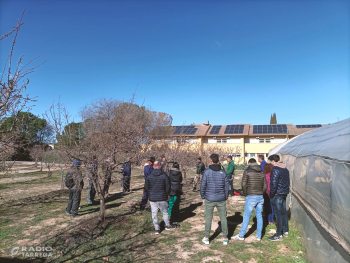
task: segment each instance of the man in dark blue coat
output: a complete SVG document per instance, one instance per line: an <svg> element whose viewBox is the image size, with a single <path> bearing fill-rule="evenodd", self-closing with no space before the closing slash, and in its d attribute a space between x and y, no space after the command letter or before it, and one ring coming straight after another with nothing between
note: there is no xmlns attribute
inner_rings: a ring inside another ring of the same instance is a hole
<svg viewBox="0 0 350 263"><path fill-rule="evenodd" d="M130 192L130 188L131 174L131 157L129 157L122 165L121 169L123 178L122 179L122 184L123 192Z"/></svg>
<svg viewBox="0 0 350 263"><path fill-rule="evenodd" d="M219 158L218 154L211 154L210 157L211 161L211 165L204 172L202 178L200 191L201 197L205 203L205 236L202 240L202 243L209 244L209 237L210 233L213 214L214 207L216 207L218 211L221 222L221 226L223 235L223 244L227 245L228 241L227 234L228 236L228 231L226 215L226 200L228 199L230 187L228 179L225 171L219 163Z"/></svg>
<svg viewBox="0 0 350 263"><path fill-rule="evenodd" d="M288 237L288 228L289 230L288 222L288 218L286 208L286 198L289 193L290 187L290 183L289 172L285 165L280 160L280 156L275 154L268 157L268 159L274 167L271 172L270 179L270 201L273 206L275 213L277 224L277 230L275 235L269 238L270 241L282 241L284 237Z"/></svg>
<svg viewBox="0 0 350 263"><path fill-rule="evenodd" d="M153 169L153 165L155 161L155 157L151 157L149 161L149 162L146 163L144 167L144 171L145 185L146 183L147 177L150 175L154 168ZM140 209L141 211L145 210L145 209L147 205L148 199L148 195L146 191L145 192L145 187L144 187L142 200L141 201ZM151 212L151 205L148 209L149 212Z"/></svg>
<svg viewBox="0 0 350 263"><path fill-rule="evenodd" d="M165 230L173 230L176 226L171 225L168 213L168 202L167 202L171 187L170 182L168 176L161 168L161 160L155 161L153 165L154 169L148 177L147 177L145 185L145 191L147 192L150 202L152 213L152 219L155 229L155 234L160 234L160 227L158 221L158 210L160 210L163 216L163 219L165 223Z"/></svg>

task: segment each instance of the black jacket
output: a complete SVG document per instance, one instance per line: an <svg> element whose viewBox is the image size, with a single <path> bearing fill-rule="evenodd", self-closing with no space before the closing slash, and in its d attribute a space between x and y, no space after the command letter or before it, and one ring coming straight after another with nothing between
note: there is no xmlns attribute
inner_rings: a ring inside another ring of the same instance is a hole
<svg viewBox="0 0 350 263"><path fill-rule="evenodd" d="M181 185L182 180L183 180L181 171L180 171L177 169L174 168L170 170L169 174L169 178L171 185L170 195L173 196L177 195L177 196L182 194L182 183Z"/></svg>
<svg viewBox="0 0 350 263"><path fill-rule="evenodd" d="M209 168L205 169L202 177L200 193L201 194L201 198L206 200L215 202L218 201L223 201L227 200L229 193L230 188L228 179L225 171L222 169L221 164L214 164L209 166Z"/></svg>
<svg viewBox="0 0 350 263"><path fill-rule="evenodd" d="M275 166L274 166L271 172L270 179L270 198L272 198L276 195L286 196L289 194L290 184L289 172L288 169Z"/></svg>
<svg viewBox="0 0 350 263"><path fill-rule="evenodd" d="M170 182L168 177L166 173L165 173L160 169L154 169L148 177L146 178L145 189L149 197L149 200L153 202L162 201L166 201L170 192Z"/></svg>
<svg viewBox="0 0 350 263"><path fill-rule="evenodd" d="M256 163L251 163L253 164L249 164L248 168L244 170L243 176L242 179L242 189L245 196L250 195L264 195L267 189L267 183L266 178L264 173L261 173L261 166Z"/></svg>

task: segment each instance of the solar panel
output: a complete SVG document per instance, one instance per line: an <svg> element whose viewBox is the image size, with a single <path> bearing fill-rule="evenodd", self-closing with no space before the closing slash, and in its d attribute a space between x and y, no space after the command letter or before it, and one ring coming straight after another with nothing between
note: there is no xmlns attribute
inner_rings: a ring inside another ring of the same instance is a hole
<svg viewBox="0 0 350 263"><path fill-rule="evenodd" d="M198 128L197 128L194 126L174 126L174 130L173 134L195 134Z"/></svg>
<svg viewBox="0 0 350 263"><path fill-rule="evenodd" d="M213 126L210 132L210 134L218 134L222 126L223 125L216 125L214 126Z"/></svg>
<svg viewBox="0 0 350 263"><path fill-rule="evenodd" d="M320 124L314 124L312 125L296 125L296 128L318 128L323 126Z"/></svg>
<svg viewBox="0 0 350 263"><path fill-rule="evenodd" d="M275 125L254 125L253 128L253 133L256 134L267 134L271 133L276 134L286 134L288 131L287 126L284 124L279 124Z"/></svg>
<svg viewBox="0 0 350 263"><path fill-rule="evenodd" d="M239 134L243 133L244 127L244 125L227 125L225 130L224 134Z"/></svg>

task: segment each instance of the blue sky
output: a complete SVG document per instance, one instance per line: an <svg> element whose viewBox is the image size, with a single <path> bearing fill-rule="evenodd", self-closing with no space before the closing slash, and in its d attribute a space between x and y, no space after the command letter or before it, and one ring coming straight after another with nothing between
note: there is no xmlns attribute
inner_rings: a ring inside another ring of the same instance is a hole
<svg viewBox="0 0 350 263"><path fill-rule="evenodd" d="M47 62L30 75L29 95L38 96L38 101L31 112L41 115L60 96L62 102L76 119L81 108L92 101L102 97L128 100L137 87L136 102L172 115L174 125L201 123L207 120L212 124L232 124L236 123L269 124L270 115L276 111L278 123L309 124L329 124L350 117L350 1L135 1L74 1L0 0L0 34L10 30L26 7L24 25L20 32L15 50L16 58L25 53L26 61L48 51L44 58ZM2 67L9 51L11 38L0 42L0 66Z"/></svg>

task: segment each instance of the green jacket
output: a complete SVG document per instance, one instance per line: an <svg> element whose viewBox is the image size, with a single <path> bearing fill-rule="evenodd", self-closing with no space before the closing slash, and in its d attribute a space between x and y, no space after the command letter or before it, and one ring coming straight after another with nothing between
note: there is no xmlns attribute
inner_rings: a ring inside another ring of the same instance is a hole
<svg viewBox="0 0 350 263"><path fill-rule="evenodd" d="M202 167L203 162L197 162L196 165L196 174L203 174Z"/></svg>
<svg viewBox="0 0 350 263"><path fill-rule="evenodd" d="M234 173L235 167L235 165L232 159L228 164L228 167L226 172L227 176L233 175Z"/></svg>

